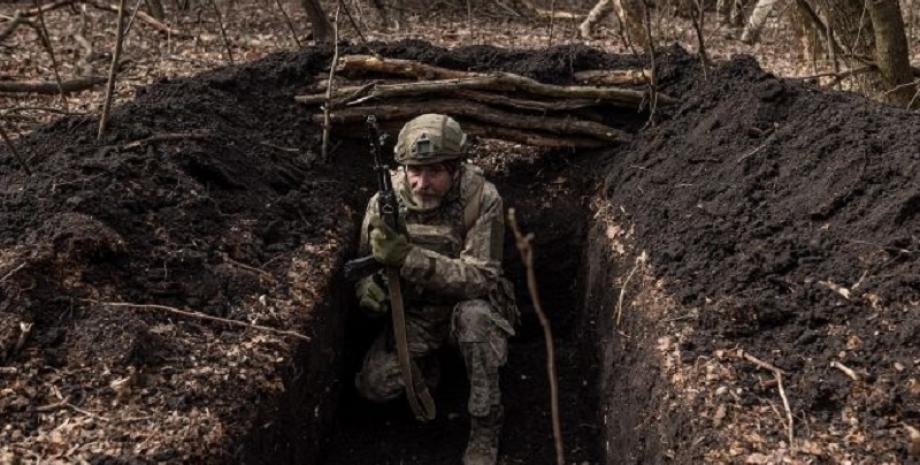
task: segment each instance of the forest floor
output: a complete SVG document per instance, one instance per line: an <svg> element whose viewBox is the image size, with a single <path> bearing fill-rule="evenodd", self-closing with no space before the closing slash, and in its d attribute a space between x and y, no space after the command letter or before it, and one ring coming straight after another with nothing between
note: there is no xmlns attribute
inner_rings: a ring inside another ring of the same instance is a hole
<svg viewBox="0 0 920 465"><path fill-rule="evenodd" d="M331 48L296 49L282 18L242 1L224 15L238 65L228 67L217 26L207 7L185 18L198 39L173 41L135 23L110 129L100 141L95 136L99 89L70 98L66 115L21 107L61 109L57 96L3 98L4 115L20 135L14 142L35 173L27 176L0 146L0 460L51 463L314 463L457 463L467 433L461 362L445 353L437 423L423 427L410 418L403 404L374 406L355 399L349 377L368 326L347 309L350 294L337 275L343 260L353 255L355 223L373 189L362 140L341 139L330 163L317 163L319 132L307 109L292 100L330 65ZM662 50L660 84L681 103L661 110L657 126L644 129L645 113L631 116L633 143L591 151L539 151L486 140L473 155L536 237L540 283L558 339L564 437L573 463L911 463L920 425L920 269L919 116L786 77L810 73L793 64L794 47L766 53L767 46L786 42L780 26L772 24L758 49L739 46L718 29L708 30L713 55L727 60L703 77L696 58L675 47ZM606 28L586 47L575 36L575 22L557 22L551 48L547 23L489 12L470 30L461 11L404 20L404 32L368 33L374 53L463 69L516 71L541 80L568 82L576 70L634 67L643 64ZM525 291L523 272L512 243L506 239L506 267L526 313L503 377L508 415L501 463L552 463L542 339ZM48 63L27 27L3 45L14 66L3 68L4 79L50 79ZM80 27L80 13L63 8L45 18L62 63L73 63L81 50L67 39ZM112 14L89 10L85 32L99 52L109 49ZM167 313L150 303L251 324L248 329ZM784 370L781 378L750 361L739 349ZM347 53L370 51L351 34ZM307 338L272 333L263 327L292 329ZM737 52L753 52L762 63L728 56ZM688 27L676 32L694 50ZM3 4L0 15L28 5ZM494 48L494 44L537 49L524 51Z"/></svg>

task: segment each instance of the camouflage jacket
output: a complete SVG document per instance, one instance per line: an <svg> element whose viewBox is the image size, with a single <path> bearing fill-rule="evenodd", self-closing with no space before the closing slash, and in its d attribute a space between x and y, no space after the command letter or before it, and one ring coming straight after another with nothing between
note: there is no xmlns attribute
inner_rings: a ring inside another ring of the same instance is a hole
<svg viewBox="0 0 920 465"><path fill-rule="evenodd" d="M404 224L410 243L415 246L407 256L400 273L407 284L404 288L407 301L431 304L450 304L461 300L480 299L490 301L512 326L517 323L518 315L510 282L502 276L502 261L504 234L504 215L503 202L495 186L484 178L480 169L474 165L463 163L451 189L439 208L427 211L415 207L404 171L400 170L391 173L394 189L400 202L400 217ZM360 251L363 256L369 253L369 236L371 219L378 214L376 194L368 203L361 230Z"/></svg>

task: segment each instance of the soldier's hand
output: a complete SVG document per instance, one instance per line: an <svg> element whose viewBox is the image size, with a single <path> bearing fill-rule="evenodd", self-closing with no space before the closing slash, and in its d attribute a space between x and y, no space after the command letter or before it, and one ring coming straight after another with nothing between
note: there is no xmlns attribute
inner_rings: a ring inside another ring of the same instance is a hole
<svg viewBox="0 0 920 465"><path fill-rule="evenodd" d="M412 248L405 235L396 232L382 221L378 219L372 223L373 229L370 234L370 243L372 254L376 260L385 265L399 267L404 263L406 257Z"/></svg>
<svg viewBox="0 0 920 465"><path fill-rule="evenodd" d="M369 276L357 282L356 289L356 295L360 307L373 312L385 313L388 309L387 302L387 294L383 287L376 282L373 276Z"/></svg>

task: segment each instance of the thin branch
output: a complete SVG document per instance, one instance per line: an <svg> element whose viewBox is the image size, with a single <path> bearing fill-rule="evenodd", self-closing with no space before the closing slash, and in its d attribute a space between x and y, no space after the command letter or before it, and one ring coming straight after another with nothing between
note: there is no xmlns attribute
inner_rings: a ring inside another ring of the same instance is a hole
<svg viewBox="0 0 920 465"><path fill-rule="evenodd" d="M29 167L16 149L2 125L0 125L0 136L4 141L10 151L14 157L26 173L31 176L32 173ZM3 277L0 281L1 282L5 280L19 269L18 267Z"/></svg>
<svg viewBox="0 0 920 465"><path fill-rule="evenodd" d="M830 367L835 368L839 370L854 381L859 381L859 377L854 370L841 363L833 360L830 364Z"/></svg>
<svg viewBox="0 0 920 465"><path fill-rule="evenodd" d="M634 266L626 278L620 290L617 306L616 319L616 327L620 326L625 294L628 286L630 282L643 260L643 256L641 255L636 258Z"/></svg>
<svg viewBox="0 0 920 465"><path fill-rule="evenodd" d="M535 274L533 267L533 250L531 244L533 234L523 235L517 223L515 211L512 207L507 213L508 223L515 237L516 245L522 258L526 271L528 287L533 304L544 333L547 356L547 371L550 385L553 431L557 465L565 465L564 454L559 416L558 397L558 389L555 368L553 339L551 325L543 310L539 296Z"/></svg>
<svg viewBox="0 0 920 465"><path fill-rule="evenodd" d="M650 62L650 67L651 73L649 81L649 118L644 127L650 127L655 125L655 121L659 97L657 86L656 52L651 29L650 5L647 0L643 0L643 23L645 31Z"/></svg>
<svg viewBox="0 0 920 465"><path fill-rule="evenodd" d="M65 111L69 109L60 74L57 60L44 19L44 14L40 4L40 0L33 0L38 12L40 31L40 39L48 54L51 60L56 83L57 83L62 106Z"/></svg>
<svg viewBox="0 0 920 465"><path fill-rule="evenodd" d="M335 71L337 67L339 52L339 16L342 5L338 4L336 9L333 21L333 32L334 54L331 62L325 97L325 102L323 108L323 127L321 151L321 159L324 164L328 159L328 148L329 136L331 128L330 113L332 105L332 97L334 86Z"/></svg>
<svg viewBox="0 0 920 465"><path fill-rule="evenodd" d="M231 65L235 63L230 43L226 35L221 13L214 0L210 0L210 3L216 15L219 27L221 37L227 54L228 60Z"/></svg>
<svg viewBox="0 0 920 465"><path fill-rule="evenodd" d="M280 11L285 21L298 48L302 48L302 44L297 36L296 30L290 18L284 9L282 4L281 4L280 0L275 0L275 4Z"/></svg>
<svg viewBox="0 0 920 465"><path fill-rule="evenodd" d="M366 38L349 10L343 0L339 0L339 5L343 11L344 11L352 26L364 45L368 45L368 42Z"/></svg>
<svg viewBox="0 0 920 465"><path fill-rule="evenodd" d="M21 12L17 12L2 31L0 31L0 42L4 41L8 37L21 25L26 25L35 29L37 29L36 25L29 21L23 16Z"/></svg>
<svg viewBox="0 0 920 465"><path fill-rule="evenodd" d="M794 448L794 428L793 417L788 399L783 384L783 377L786 373L785 371L768 362L762 360L754 356L739 348L735 351L731 351L731 354L738 358L748 361L761 368L773 373L777 384L778 390L786 412L787 428L787 434L790 448Z"/></svg>
<svg viewBox="0 0 920 465"><path fill-rule="evenodd" d="M306 341L311 341L310 337L294 331L282 330L270 327L217 317L203 313L183 310L163 305L147 304L139 304L124 302L105 302L90 300L86 301L109 307L118 308L127 308L137 310L156 311L160 311L185 317L216 322L222 323L234 326L268 332L275 334L294 337Z"/></svg>
<svg viewBox="0 0 920 465"><path fill-rule="evenodd" d="M116 41L108 78L106 93L101 116L97 135L97 139L101 139L107 127L110 109L113 97L119 59L122 51L124 33L125 0L120 0L118 9Z"/></svg>
<svg viewBox="0 0 920 465"><path fill-rule="evenodd" d="M60 85L60 89L57 82L38 82L0 81L0 93L23 93L56 94L62 88L65 93L77 92L89 89L105 82L105 78L94 76L87 76L63 81Z"/></svg>

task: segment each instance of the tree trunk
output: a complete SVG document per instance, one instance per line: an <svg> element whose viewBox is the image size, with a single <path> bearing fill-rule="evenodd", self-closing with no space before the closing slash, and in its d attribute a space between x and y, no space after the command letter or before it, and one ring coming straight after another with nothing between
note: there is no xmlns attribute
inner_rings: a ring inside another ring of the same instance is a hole
<svg viewBox="0 0 920 465"><path fill-rule="evenodd" d="M326 42L332 39L332 26L328 18L324 12L318 0L301 0L301 3L310 21L312 27L314 40L318 42Z"/></svg>
<svg viewBox="0 0 920 465"><path fill-rule="evenodd" d="M908 85L914 80L909 61L909 53L902 15L897 0L867 0L867 6L874 31L875 43L875 60L888 91L884 94L891 103L905 106L910 103L916 92L916 85Z"/></svg>

